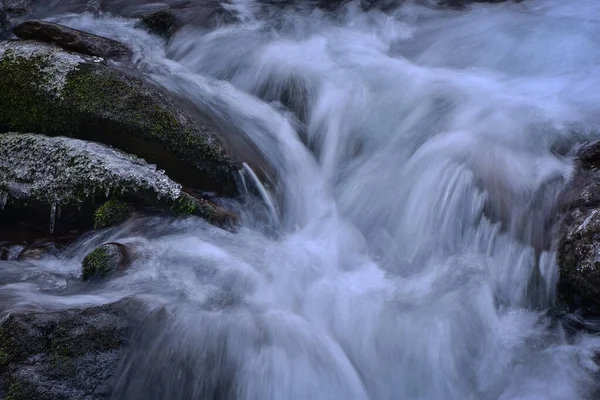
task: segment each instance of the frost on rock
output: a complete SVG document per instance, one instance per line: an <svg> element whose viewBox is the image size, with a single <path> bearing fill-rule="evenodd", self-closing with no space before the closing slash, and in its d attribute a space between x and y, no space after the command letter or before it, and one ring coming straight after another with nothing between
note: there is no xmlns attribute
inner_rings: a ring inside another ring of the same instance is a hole
<svg viewBox="0 0 600 400"><path fill-rule="evenodd" d="M51 205L51 218L55 215L57 207L64 205L81 205L87 197L112 193L120 194L145 193L151 192L158 198L178 199L181 194L181 186L141 159L100 144L62 137L49 137L33 134L9 134L0 135L0 175L0 193L8 193L10 198L26 201L42 202ZM2 195L2 202L7 201Z"/></svg>
<svg viewBox="0 0 600 400"><path fill-rule="evenodd" d="M44 87L48 91L54 94L59 95L66 82L67 74L80 64L92 58L66 52L55 46L38 42L20 41L2 41L0 44L0 60L9 57L14 59L19 58L31 59L34 58L39 58L45 61L42 65L41 70L48 79Z"/></svg>

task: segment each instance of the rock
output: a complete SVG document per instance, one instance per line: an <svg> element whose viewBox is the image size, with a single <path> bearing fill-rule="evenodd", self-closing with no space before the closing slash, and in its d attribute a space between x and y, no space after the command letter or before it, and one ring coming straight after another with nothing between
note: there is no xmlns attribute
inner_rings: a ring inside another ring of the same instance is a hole
<svg viewBox="0 0 600 400"><path fill-rule="evenodd" d="M2 5L2 9L8 14L16 15L20 15L25 14L29 12L31 8L31 0L0 0L0 2Z"/></svg>
<svg viewBox="0 0 600 400"><path fill-rule="evenodd" d="M600 171L598 167L600 163L600 141L588 144L579 150L571 180L562 195L563 213L558 230L557 257L560 273L558 289L561 296L573 308L580 308L596 314L600 312Z"/></svg>
<svg viewBox="0 0 600 400"><path fill-rule="evenodd" d="M463 8L469 4L478 3L499 3L511 1L520 3L524 0L442 0L438 2L438 4L445 7L458 8Z"/></svg>
<svg viewBox="0 0 600 400"><path fill-rule="evenodd" d="M198 215L214 223L224 223L228 217L223 209L206 201L201 202L181 190L181 186L155 167L138 158L101 144L61 137L47 137L42 135L6 133L0 135L0 183L0 190L7 198L5 210L0 212L0 224L7 226L32 220L52 231L59 227L61 231L68 232L75 226L84 228L92 226L92 215L98 204L102 204L111 193L144 207L151 207L171 212ZM111 218L122 217L128 209L122 208L113 210L115 214L107 214L108 206L117 204L113 202L96 212L96 223L100 226L109 223Z"/></svg>
<svg viewBox="0 0 600 400"><path fill-rule="evenodd" d="M144 15L140 18L141 22L149 31L151 33L168 38L173 34L180 24L172 10L164 9Z"/></svg>
<svg viewBox="0 0 600 400"><path fill-rule="evenodd" d="M73 400L107 398L110 394L112 378L116 372L128 341L129 334L138 321L142 306L133 300L126 299L115 303L96 307L45 313L37 312L11 314L0 324L0 379L4 387L0 389L0 398L15 400L36 399L53 399Z"/></svg>
<svg viewBox="0 0 600 400"><path fill-rule="evenodd" d="M8 247L4 246L0 246L0 260L3 261L8 260L9 256L9 251Z"/></svg>
<svg viewBox="0 0 600 400"><path fill-rule="evenodd" d="M0 0L0 35L9 30L12 25L27 14L31 12L31 0Z"/></svg>
<svg viewBox="0 0 600 400"><path fill-rule="evenodd" d="M23 251L22 249L17 257L17 261L39 260L45 256L52 254L55 249L52 245L43 245L39 246L24 247Z"/></svg>
<svg viewBox="0 0 600 400"><path fill-rule="evenodd" d="M119 243L106 243L89 253L84 259L82 263L82 280L85 281L104 278L114 271L125 268L130 262L130 256L127 247Z"/></svg>
<svg viewBox="0 0 600 400"><path fill-rule="evenodd" d="M12 31L17 37L28 40L35 40L47 43L55 44L63 49L83 54L105 58L123 58L129 54L129 49L124 45L117 41L78 30L62 25L44 21L36 20L30 20L17 25Z"/></svg>
<svg viewBox="0 0 600 400"><path fill-rule="evenodd" d="M172 178L191 188L226 195L236 194L235 173L238 167L225 152L213 132L198 124L178 110L173 103L152 87L140 80L108 66L91 57L69 53L55 46L31 41L5 41L0 43L0 110L0 132L34 132L55 136L59 135L100 142L137 155L167 171Z"/></svg>
<svg viewBox="0 0 600 400"><path fill-rule="evenodd" d="M101 229L117 225L128 219L134 213L134 207L129 203L116 199L111 199L105 203L94 212L94 229Z"/></svg>

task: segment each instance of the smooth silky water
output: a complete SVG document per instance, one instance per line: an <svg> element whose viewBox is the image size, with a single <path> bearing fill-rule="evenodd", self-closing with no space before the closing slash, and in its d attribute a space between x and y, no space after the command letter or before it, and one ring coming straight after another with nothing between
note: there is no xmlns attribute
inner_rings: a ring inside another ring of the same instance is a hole
<svg viewBox="0 0 600 400"><path fill-rule="evenodd" d="M593 362L600 340L589 333L575 333L553 316L557 270L551 237L557 196L572 170L570 155L580 142L598 136L600 73L600 3L595 0L541 0L470 7L468 11L437 10L409 2L385 14L378 11L363 12L353 3L332 15L301 5L293 9L239 0L226 6L239 22L187 25L168 42L139 30L134 19L80 12L102 10L102 4L72 1L78 12L49 3L41 17L123 41L135 51L129 67L212 119L230 142L248 143L264 160L249 159L239 175L241 198L229 203L241 212L241 226L232 233L195 219L144 218L84 237L55 256L35 262L4 262L0 271L0 303L5 314L25 310L53 310L113 302L132 295L156 310L136 334L115 384L114 399L315 399L430 400L595 399L598 366ZM130 243L139 254L127 272L103 283L84 285L78 282L81 260L89 250L106 241ZM128 12L143 11L157 5L130 1ZM114 12L126 3L111 1Z"/></svg>

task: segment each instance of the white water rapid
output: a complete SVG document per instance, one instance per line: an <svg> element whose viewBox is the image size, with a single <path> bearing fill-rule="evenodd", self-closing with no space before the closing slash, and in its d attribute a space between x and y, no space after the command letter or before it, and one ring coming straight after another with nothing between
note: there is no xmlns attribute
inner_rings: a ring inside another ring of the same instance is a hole
<svg viewBox="0 0 600 400"><path fill-rule="evenodd" d="M361 11L354 3L331 15L308 7L294 9L238 0L227 6L241 21L208 27L187 25L168 41L145 33L133 20L111 14L73 13L46 16L51 20L123 41L134 49L133 67L142 75L213 118L220 130L256 149L264 159L264 171L250 158L244 173L248 194L241 201L242 227L231 233L194 219L146 218L85 237L55 256L27 264L10 263L1 272L0 300L3 310L57 309L110 302L132 295L166 311L159 322L148 324L134 341L114 393L115 399L376 400L571 400L595 398L598 366L593 362L600 340L591 334L569 332L551 313L558 273L550 235L556 196L571 170L570 152L577 144L600 133L600 1L541 0L474 5L465 10L436 9L408 2L392 11ZM125 274L95 286L77 284L82 257L106 240L133 244L143 254Z"/></svg>

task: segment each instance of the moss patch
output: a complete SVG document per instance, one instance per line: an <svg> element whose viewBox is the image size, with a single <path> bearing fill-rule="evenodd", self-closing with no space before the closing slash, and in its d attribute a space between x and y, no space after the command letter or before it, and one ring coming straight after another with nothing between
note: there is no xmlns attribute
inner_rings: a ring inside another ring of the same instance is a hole
<svg viewBox="0 0 600 400"><path fill-rule="evenodd" d="M121 223L130 217L134 210L133 206L126 202L116 199L111 199L105 203L94 212L94 229L101 229L112 226L117 225Z"/></svg>
<svg viewBox="0 0 600 400"><path fill-rule="evenodd" d="M109 254L105 247L101 246L90 253L85 257L82 263L82 280L87 281L93 276L104 277L114 269L110 263Z"/></svg>

